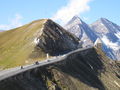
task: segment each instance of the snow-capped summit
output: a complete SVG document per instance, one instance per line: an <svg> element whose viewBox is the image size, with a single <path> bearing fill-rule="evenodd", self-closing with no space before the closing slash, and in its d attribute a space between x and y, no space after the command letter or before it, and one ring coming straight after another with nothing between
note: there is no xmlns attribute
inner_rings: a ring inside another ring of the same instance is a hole
<svg viewBox="0 0 120 90"><path fill-rule="evenodd" d="M93 33L95 32L92 32L91 28L77 16L75 16L65 25L65 29L74 34L78 37L80 38L80 39L83 43L83 47L87 46L88 45L93 45L93 44L97 38L97 36Z"/></svg>
<svg viewBox="0 0 120 90"><path fill-rule="evenodd" d="M119 26L112 22L104 18L102 18L98 20L89 26L93 29L92 30L98 35L96 36L103 37L104 35L110 40L108 41L114 42L112 43L119 42L120 40L120 26Z"/></svg>
<svg viewBox="0 0 120 90"><path fill-rule="evenodd" d="M102 34L100 33L104 34L111 33L115 33L120 32L120 26L119 26L116 24L104 18L100 18L100 19L90 25L91 28L96 32ZM101 29L100 30L100 28L101 28Z"/></svg>
<svg viewBox="0 0 120 90"><path fill-rule="evenodd" d="M90 25L88 25L77 16L75 16L65 25L65 29L74 34L78 37L79 37L83 44L83 48L84 47L91 45L94 45L98 43L100 41L102 44L102 48L103 50L107 55L108 56L113 59L116 60L120 60L120 26L119 26L116 24L112 22L105 18L101 18L92 24Z"/></svg>
<svg viewBox="0 0 120 90"><path fill-rule="evenodd" d="M111 57L112 55L112 59L120 59L120 26L119 26L116 24L112 22L107 19L103 18L101 18L89 26L92 28L93 32L95 32L98 37L101 38L101 39L104 44L103 50L104 48L104 50L108 55L109 56Z"/></svg>
<svg viewBox="0 0 120 90"><path fill-rule="evenodd" d="M82 24L83 21L77 16L77 15L73 17L65 26L65 28L69 28L73 27L73 26L78 24Z"/></svg>

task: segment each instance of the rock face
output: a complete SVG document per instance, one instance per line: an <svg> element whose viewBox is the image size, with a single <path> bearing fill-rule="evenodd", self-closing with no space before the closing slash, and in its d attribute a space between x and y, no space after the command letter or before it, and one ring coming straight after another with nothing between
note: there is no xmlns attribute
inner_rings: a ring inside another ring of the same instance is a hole
<svg viewBox="0 0 120 90"><path fill-rule="evenodd" d="M38 42L37 46L42 49L45 53L49 53L51 55L55 55L67 52L73 50L77 49L79 42L78 44L79 39L75 36L63 29L62 27L50 20L46 20L48 21L44 24L44 26L41 32L42 32L40 36L37 38Z"/></svg>
<svg viewBox="0 0 120 90"><path fill-rule="evenodd" d="M52 64L40 67L41 68L32 69L7 79L0 81L0 90L119 90L120 88L120 63L116 61L117 62L108 59L105 55L100 49L90 48L89 49L81 51L82 50L78 50L70 54L63 60L59 62Z"/></svg>

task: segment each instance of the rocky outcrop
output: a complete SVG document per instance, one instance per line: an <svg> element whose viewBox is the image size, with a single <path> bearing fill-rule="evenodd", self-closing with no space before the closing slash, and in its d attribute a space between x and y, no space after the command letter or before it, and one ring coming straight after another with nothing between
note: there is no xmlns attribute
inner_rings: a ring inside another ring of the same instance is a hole
<svg viewBox="0 0 120 90"><path fill-rule="evenodd" d="M62 27L51 20L48 19L44 25L44 26L39 37L37 38L38 42L37 47L41 48L44 52L49 53L51 55L55 55L67 52L73 50L77 49L79 42L78 44L79 39L75 36L63 29Z"/></svg>
<svg viewBox="0 0 120 90"><path fill-rule="evenodd" d="M113 61L108 59L102 51L98 49L92 48L88 48L90 49L84 50L82 51L78 50L74 52L69 54L65 59L59 62L52 64L40 67L35 69L29 70L25 72L15 76L2 81L0 81L0 90L119 90L120 86L120 66L119 62Z"/></svg>

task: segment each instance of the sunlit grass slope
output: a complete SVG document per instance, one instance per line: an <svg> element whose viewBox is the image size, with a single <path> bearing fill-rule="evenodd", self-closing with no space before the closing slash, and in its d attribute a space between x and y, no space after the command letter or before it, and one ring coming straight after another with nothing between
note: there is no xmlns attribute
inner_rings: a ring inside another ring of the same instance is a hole
<svg viewBox="0 0 120 90"><path fill-rule="evenodd" d="M2 69L18 66L30 63L32 63L36 60L43 60L41 59L45 58L45 54L43 52L39 53L40 55L40 57L36 58L30 58L31 53L34 51L35 45L34 41L36 37L37 37L40 32L41 28L42 28L44 23L45 23L46 19L41 19L43 20L38 20L33 22L29 24L27 24L21 27L13 29L8 31L2 32L0 34L0 68Z"/></svg>

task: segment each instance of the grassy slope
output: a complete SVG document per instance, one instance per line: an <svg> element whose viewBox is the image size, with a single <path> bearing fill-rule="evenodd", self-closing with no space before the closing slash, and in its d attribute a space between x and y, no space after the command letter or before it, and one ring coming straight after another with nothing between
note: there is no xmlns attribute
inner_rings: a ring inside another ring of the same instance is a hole
<svg viewBox="0 0 120 90"><path fill-rule="evenodd" d="M39 21L35 21L29 24L27 24L21 27L13 29L8 31L2 32L0 34L0 67L2 68L6 68L22 65L26 63L31 63L35 60L29 58L29 56L32 52L34 50L35 44L33 42L37 34L36 33L40 31L43 25L43 23L47 20L37 20ZM42 59L42 57L37 59L40 59L38 60Z"/></svg>

